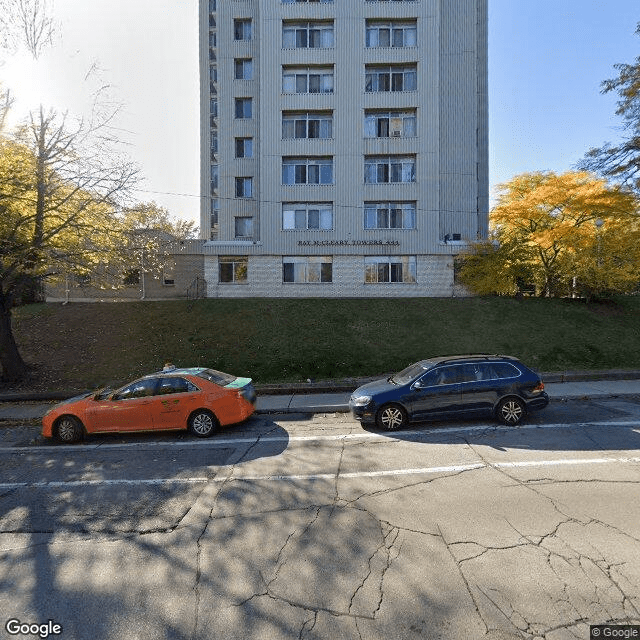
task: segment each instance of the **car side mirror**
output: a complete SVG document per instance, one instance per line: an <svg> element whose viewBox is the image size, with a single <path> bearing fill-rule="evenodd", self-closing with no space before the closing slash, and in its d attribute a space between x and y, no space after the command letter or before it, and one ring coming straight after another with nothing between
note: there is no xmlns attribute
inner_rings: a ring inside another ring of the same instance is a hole
<svg viewBox="0 0 640 640"><path fill-rule="evenodd" d="M417 380L413 385L414 389L421 389L425 386L421 380Z"/></svg>

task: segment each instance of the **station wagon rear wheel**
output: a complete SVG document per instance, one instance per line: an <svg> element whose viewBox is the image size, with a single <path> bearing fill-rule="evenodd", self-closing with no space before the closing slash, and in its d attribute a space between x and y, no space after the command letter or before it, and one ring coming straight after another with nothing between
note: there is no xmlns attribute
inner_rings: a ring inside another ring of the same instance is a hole
<svg viewBox="0 0 640 640"><path fill-rule="evenodd" d="M57 420L55 431L55 436L58 441L63 444L69 444L74 443L82 439L84 432L81 422L75 417L70 415L68 416L63 416Z"/></svg>
<svg viewBox="0 0 640 640"><path fill-rule="evenodd" d="M216 429L218 425L217 419L215 417L210 411L202 409L197 411L192 414L189 420L189 429L195 436L203 438L211 436Z"/></svg>
<svg viewBox="0 0 640 640"><path fill-rule="evenodd" d="M377 423L380 428L390 431L397 430L405 426L408 421L406 411L401 406L393 404L384 405L378 412L377 417Z"/></svg>
<svg viewBox="0 0 640 640"><path fill-rule="evenodd" d="M514 426L520 423L526 412L525 404L518 398L512 397L503 399L499 404L497 410L497 418L504 424Z"/></svg>

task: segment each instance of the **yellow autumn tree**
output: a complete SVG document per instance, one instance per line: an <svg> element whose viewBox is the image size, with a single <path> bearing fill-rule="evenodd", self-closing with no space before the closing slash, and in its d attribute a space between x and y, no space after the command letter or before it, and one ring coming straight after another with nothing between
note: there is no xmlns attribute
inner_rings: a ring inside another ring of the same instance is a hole
<svg viewBox="0 0 640 640"><path fill-rule="evenodd" d="M540 296L565 296L576 292L589 296L634 291L640 281L640 229L639 202L634 194L618 186L613 186L587 172L537 172L519 175L499 187L498 203L490 213L490 229L493 243L474 245L468 255L463 258L459 276L462 282L477 293L515 294L525 286L533 286Z"/></svg>
<svg viewBox="0 0 640 640"><path fill-rule="evenodd" d="M122 243L122 224L118 216L119 202L125 199L139 179L138 168L128 160L108 151L98 129L89 129L81 123L75 126L67 125L65 117L39 110L14 136L0 135L0 364L3 380L17 381L27 376L28 368L18 352L11 325L11 309L17 301L46 278L60 271L90 272L96 264L107 261L110 254L119 254Z"/></svg>

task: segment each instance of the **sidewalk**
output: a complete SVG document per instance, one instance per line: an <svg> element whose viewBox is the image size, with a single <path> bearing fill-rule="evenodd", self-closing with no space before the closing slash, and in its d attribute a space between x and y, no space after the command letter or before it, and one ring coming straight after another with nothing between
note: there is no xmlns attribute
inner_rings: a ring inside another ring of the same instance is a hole
<svg viewBox="0 0 640 640"><path fill-rule="evenodd" d="M315 385L324 391L314 394L312 384L271 386L258 393L256 413L320 413L347 412L351 390L358 385L346 383L330 385L326 383ZM571 399L585 399L640 395L640 371L635 379L620 379L620 373L602 374L600 380L575 380L564 382L546 382L545 388L552 402ZM0 420L32 420L41 418L48 409L56 402L53 398L51 402L15 401L6 395L0 397ZM548 378L562 379L549 374ZM589 378L591 373L584 376ZM570 378L579 377L575 375Z"/></svg>
<svg viewBox="0 0 640 640"><path fill-rule="evenodd" d="M348 404L351 392L335 392L331 393L293 393L258 397L257 412L262 413L312 413L345 412L349 411ZM548 394L551 402L569 399L581 399L614 397L630 395L640 395L640 378L628 380L606 380L545 383L545 390Z"/></svg>

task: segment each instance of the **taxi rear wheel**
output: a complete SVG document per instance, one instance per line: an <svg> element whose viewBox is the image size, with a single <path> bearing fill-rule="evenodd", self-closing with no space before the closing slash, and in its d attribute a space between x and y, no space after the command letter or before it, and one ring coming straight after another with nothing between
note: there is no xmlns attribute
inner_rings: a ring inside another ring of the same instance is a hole
<svg viewBox="0 0 640 640"><path fill-rule="evenodd" d="M62 416L56 423L55 435L57 440L61 443L66 444L70 444L81 440L84 434L82 423L75 416Z"/></svg>
<svg viewBox="0 0 640 640"><path fill-rule="evenodd" d="M209 437L217 428L218 422L212 412L202 409L196 411L190 416L188 425L191 433L198 437Z"/></svg>

